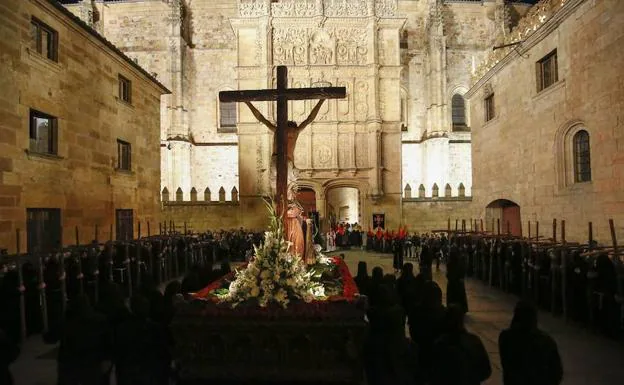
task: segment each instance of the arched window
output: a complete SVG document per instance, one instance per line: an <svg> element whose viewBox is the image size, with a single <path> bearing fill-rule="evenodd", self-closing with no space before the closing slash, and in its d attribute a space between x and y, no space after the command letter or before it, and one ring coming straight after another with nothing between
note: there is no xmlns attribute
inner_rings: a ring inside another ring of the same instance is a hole
<svg viewBox="0 0 624 385"><path fill-rule="evenodd" d="M579 183L591 181L590 140L588 132L585 130L580 130L573 136L573 148L574 168L575 182Z"/></svg>
<svg viewBox="0 0 624 385"><path fill-rule="evenodd" d="M452 118L453 130L462 130L466 129L465 102L464 97L458 94L454 94L452 98Z"/></svg>

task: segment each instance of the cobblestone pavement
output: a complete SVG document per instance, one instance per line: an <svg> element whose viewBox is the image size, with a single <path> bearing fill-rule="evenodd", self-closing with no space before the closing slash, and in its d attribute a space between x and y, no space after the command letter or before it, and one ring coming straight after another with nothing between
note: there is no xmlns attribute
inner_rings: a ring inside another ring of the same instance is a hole
<svg viewBox="0 0 624 385"><path fill-rule="evenodd" d="M554 337L558 344L562 356L565 372L564 385L619 385L624 383L624 346L542 312L540 312L540 327ZM468 329L480 336L489 354L492 363L493 373L485 385L497 385L502 384L497 342L500 331L508 326L511 318L516 298L491 288L475 280L467 280L466 285L470 309L466 321ZM27 340L22 347L22 353L12 369L17 385L56 385L56 365L55 356L56 346L44 345L39 335ZM385 272L392 272L392 256L386 254L382 255L355 250L345 251L345 260L352 273L356 274L357 262L363 260L368 263L369 272L376 266L381 266ZM446 281L443 272L434 272L434 278L445 293Z"/></svg>

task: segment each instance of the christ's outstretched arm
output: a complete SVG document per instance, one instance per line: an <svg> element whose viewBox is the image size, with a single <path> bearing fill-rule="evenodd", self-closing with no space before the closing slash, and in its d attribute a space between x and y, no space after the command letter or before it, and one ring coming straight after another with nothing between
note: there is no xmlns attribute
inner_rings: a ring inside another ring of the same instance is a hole
<svg viewBox="0 0 624 385"><path fill-rule="evenodd" d="M312 122L313 122L316 117L317 116L320 109L325 100L326 99L321 99L316 105L311 112L307 119L300 124L297 131L301 131L308 125Z"/></svg>
<svg viewBox="0 0 624 385"><path fill-rule="evenodd" d="M255 108L251 102L246 101L245 104L248 106L255 118L266 126L273 132L275 132L276 128L276 126L268 120Z"/></svg>

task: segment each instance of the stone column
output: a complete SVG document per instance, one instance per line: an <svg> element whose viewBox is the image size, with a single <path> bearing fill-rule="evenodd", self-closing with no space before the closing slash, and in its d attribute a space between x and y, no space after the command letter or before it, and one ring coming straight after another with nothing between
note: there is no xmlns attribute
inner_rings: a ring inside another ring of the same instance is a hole
<svg viewBox="0 0 624 385"><path fill-rule="evenodd" d="M171 148L169 151L169 171L170 179L168 187L169 191L174 191L181 187L185 197L189 196L191 188L191 143L186 141L172 140L168 144Z"/></svg>

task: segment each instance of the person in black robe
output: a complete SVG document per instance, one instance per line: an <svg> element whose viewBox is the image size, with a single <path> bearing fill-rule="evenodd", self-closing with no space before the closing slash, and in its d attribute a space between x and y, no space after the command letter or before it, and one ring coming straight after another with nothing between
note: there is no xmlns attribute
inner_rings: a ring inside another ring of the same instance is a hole
<svg viewBox="0 0 624 385"><path fill-rule="evenodd" d="M456 305L450 305L446 314L446 332L434 343L431 372L431 385L477 385L488 379L491 375L491 366L487 352L480 338L476 335L468 332L464 325L464 312L462 308Z"/></svg>
<svg viewBox="0 0 624 385"><path fill-rule="evenodd" d="M379 290L378 302L372 306L368 312L368 317L370 324L370 334L365 347L365 355L367 383L371 385L384 385L388 384L407 385L413 383L413 378L408 366L413 361L408 343L405 337L404 316L403 309L396 300L394 290L390 285L382 284Z"/></svg>
<svg viewBox="0 0 624 385"><path fill-rule="evenodd" d="M9 368L10 364L14 362L17 358L20 352L18 344L14 341L0 328L0 384L13 385L14 381L11 373Z"/></svg>
<svg viewBox="0 0 624 385"><path fill-rule="evenodd" d="M70 301L62 330L57 360L58 364L58 385L96 385L101 383L103 376L112 370L112 356L113 336L105 316L95 312L89 304L88 297L80 295Z"/></svg>
<svg viewBox="0 0 624 385"><path fill-rule="evenodd" d="M384 279L384 273L382 268L378 266L375 266L372 271L369 290L369 297L371 306L375 304L377 300L379 291Z"/></svg>
<svg viewBox="0 0 624 385"><path fill-rule="evenodd" d="M418 369L421 378L425 381L430 381L434 342L446 331L446 308L442 303L442 292L438 284L432 281L423 282L422 293L422 300L420 304L409 312L408 316L410 336L416 346L419 359L418 364Z"/></svg>
<svg viewBox="0 0 624 385"><path fill-rule="evenodd" d="M119 380L118 385L168 385L171 365L171 358L170 353L171 339L164 325L153 321L149 318L150 310L150 301L140 296L134 296L131 300L132 317L120 326L119 337L116 342L115 353L118 363L116 368L119 372Z"/></svg>
<svg viewBox="0 0 624 385"><path fill-rule="evenodd" d="M427 281L432 280L432 267L433 259L431 254L431 250L428 244L425 242L422 247L420 257L420 263L419 267L421 273Z"/></svg>
<svg viewBox="0 0 624 385"><path fill-rule="evenodd" d="M363 295L368 295L370 290L370 282L371 278L368 274L367 267L367 263L363 261L358 261L358 268L356 277L354 279L359 291Z"/></svg>
<svg viewBox="0 0 624 385"><path fill-rule="evenodd" d="M464 281L465 271L465 265L457 246L453 245L450 250L447 266L447 305L454 304L458 304L464 313L468 312L468 307L467 298Z"/></svg>
<svg viewBox="0 0 624 385"><path fill-rule="evenodd" d="M503 373L504 385L559 385L563 378L563 368L557 345L553 338L546 333L538 329L537 320L537 309L527 301L518 301L510 327L499 334L499 349Z"/></svg>

